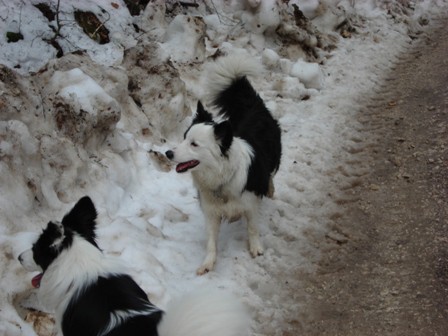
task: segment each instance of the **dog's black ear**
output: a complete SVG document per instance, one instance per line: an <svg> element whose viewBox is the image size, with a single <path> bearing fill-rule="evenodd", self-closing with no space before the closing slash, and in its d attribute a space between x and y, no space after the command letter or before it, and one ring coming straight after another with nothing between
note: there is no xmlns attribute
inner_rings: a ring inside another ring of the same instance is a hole
<svg viewBox="0 0 448 336"><path fill-rule="evenodd" d="M96 246L97 246L95 239L96 237L95 229L96 225L97 212L93 203L91 199L87 195L79 200L68 214L66 214L62 220L62 225L78 233L90 242Z"/></svg>
<svg viewBox="0 0 448 336"><path fill-rule="evenodd" d="M219 144L221 149L222 154L226 155L228 150L230 147L232 143L233 139L233 132L232 127L229 121L224 121L222 122L214 125L214 132L215 138Z"/></svg>
<svg viewBox="0 0 448 336"><path fill-rule="evenodd" d="M212 122L213 120L213 118L211 114L205 110L201 102L202 101L198 101L196 113L193 119L193 124L205 122Z"/></svg>

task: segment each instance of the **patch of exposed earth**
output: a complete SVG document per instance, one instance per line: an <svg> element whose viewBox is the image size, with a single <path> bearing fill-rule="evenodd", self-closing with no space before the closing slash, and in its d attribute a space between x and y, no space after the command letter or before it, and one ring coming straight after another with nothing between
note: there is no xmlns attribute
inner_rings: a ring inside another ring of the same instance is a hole
<svg viewBox="0 0 448 336"><path fill-rule="evenodd" d="M368 173L361 178L361 182L341 192L346 201L341 205L343 215L333 218L326 241L315 242L324 251L316 274L298 276L304 277L306 291L309 295L308 309L301 320L301 335L445 335L448 328L448 91L448 40L446 36L447 21L441 21L438 28L431 32L392 69L378 95L372 98L372 103L359 113L359 121L364 127L365 138L363 150L354 154L353 162L362 162L362 169L368 168Z"/></svg>

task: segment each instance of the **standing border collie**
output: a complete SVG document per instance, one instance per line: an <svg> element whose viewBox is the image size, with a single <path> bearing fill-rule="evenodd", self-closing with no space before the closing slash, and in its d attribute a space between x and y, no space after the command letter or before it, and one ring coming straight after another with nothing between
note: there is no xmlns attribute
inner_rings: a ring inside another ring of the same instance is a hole
<svg viewBox="0 0 448 336"><path fill-rule="evenodd" d="M190 127L184 134L184 141L175 148L165 153L168 158L177 163L176 172L181 173L190 170L199 195L201 208L205 215L208 235L207 244L207 252L204 262L197 270L197 274L201 275L213 269L216 261L218 232L222 219L233 221L243 217L247 221L250 254L255 257L264 253L259 237L257 224L260 199L264 196L272 196L273 190L272 179L279 167L281 155L281 132L280 127L248 80L246 75L255 75L261 71L260 66L249 57L230 56L218 59L207 71L209 96L212 105L218 109L216 119L198 102L197 111Z"/></svg>
<svg viewBox="0 0 448 336"><path fill-rule="evenodd" d="M33 286L39 287L38 294L39 301L48 309L55 311L57 324L64 336L177 336L236 336L245 335L249 323L242 305L238 301L219 291L207 290L190 294L178 301L173 302L165 313L150 302L145 293L129 275L123 272L122 266L115 260L104 255L97 245L95 230L97 213L90 197L82 197L69 213L65 215L61 222L49 222L31 249L20 254L19 260L26 270L42 272L32 279Z"/></svg>

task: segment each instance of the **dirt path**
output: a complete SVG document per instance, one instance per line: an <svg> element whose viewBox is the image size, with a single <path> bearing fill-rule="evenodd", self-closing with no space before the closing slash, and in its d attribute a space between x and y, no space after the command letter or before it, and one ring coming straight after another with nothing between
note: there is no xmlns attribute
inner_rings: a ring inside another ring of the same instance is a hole
<svg viewBox="0 0 448 336"><path fill-rule="evenodd" d="M360 113L359 120L365 127L366 143L375 143L354 156L369 166L369 173L363 177L361 184L344 191L344 198L354 200L343 205L344 215L333 220L332 230L339 236L348 239L328 239L318 272L306 280L306 290L312 300L302 335L407 335L448 335L448 59L448 40L446 36L448 21L440 22L441 27L430 34L391 72L380 94L372 99L373 104Z"/></svg>

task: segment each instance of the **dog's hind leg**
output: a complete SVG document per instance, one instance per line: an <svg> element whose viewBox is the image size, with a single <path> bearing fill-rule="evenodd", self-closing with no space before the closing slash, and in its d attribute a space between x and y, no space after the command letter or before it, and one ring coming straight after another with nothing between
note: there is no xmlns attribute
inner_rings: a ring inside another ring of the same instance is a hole
<svg viewBox="0 0 448 336"><path fill-rule="evenodd" d="M273 182L274 174L271 174L269 180L268 191L266 196L272 199L273 199L275 190L274 184Z"/></svg>
<svg viewBox="0 0 448 336"><path fill-rule="evenodd" d="M245 216L247 224L249 244L249 249L251 254L254 258L258 256L263 254L263 247L260 240L259 236L259 232L257 224L258 218L257 214L257 210L251 209L245 212Z"/></svg>
<svg viewBox="0 0 448 336"><path fill-rule="evenodd" d="M207 242L207 253L203 263L197 270L197 275L202 275L210 271L212 271L216 262L217 252L217 242L219 230L221 219L220 217L212 216L206 216L207 234L208 235Z"/></svg>

